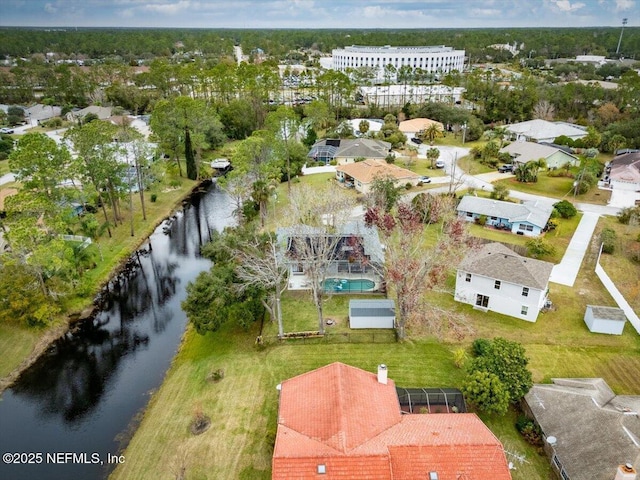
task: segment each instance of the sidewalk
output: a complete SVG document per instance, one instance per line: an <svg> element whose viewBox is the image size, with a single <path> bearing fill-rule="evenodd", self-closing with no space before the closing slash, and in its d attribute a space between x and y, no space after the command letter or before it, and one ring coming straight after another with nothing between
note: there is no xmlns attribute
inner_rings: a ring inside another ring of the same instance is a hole
<svg viewBox="0 0 640 480"><path fill-rule="evenodd" d="M572 287L574 284L580 268L583 259L600 216L599 214L590 212L585 212L560 263L554 266L550 278L550 282L562 284Z"/></svg>

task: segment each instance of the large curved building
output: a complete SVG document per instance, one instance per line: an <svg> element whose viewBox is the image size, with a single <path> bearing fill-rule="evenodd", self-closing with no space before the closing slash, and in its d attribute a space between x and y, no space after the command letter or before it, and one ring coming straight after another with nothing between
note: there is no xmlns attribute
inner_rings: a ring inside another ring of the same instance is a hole
<svg viewBox="0 0 640 480"><path fill-rule="evenodd" d="M396 71L403 66L408 66L414 69L419 69L431 73L447 73L455 70L462 71L464 66L465 50L455 50L451 47L441 46L416 46L394 47L389 45L383 46L353 46L333 50L333 69L344 72L348 69L354 69L360 67L370 67L375 69L379 78L384 77L384 70L387 65L392 65Z"/></svg>

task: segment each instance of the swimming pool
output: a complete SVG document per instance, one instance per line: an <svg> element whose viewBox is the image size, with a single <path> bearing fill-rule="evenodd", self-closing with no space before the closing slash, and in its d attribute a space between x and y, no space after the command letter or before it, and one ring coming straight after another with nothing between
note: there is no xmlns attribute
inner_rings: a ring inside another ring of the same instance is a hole
<svg viewBox="0 0 640 480"><path fill-rule="evenodd" d="M336 292L357 292L370 291L375 288L375 282L367 279L351 279L329 278L324 281L324 287L325 291Z"/></svg>

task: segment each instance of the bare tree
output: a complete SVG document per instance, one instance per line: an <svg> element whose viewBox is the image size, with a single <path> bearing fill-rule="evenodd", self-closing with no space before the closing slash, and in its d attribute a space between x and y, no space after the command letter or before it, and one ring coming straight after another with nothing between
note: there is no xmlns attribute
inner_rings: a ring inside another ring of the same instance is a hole
<svg viewBox="0 0 640 480"><path fill-rule="evenodd" d="M243 206L245 202L251 198L252 188L251 182L247 176L232 176L234 177L223 178L217 185L229 195L232 205L234 206L233 213L239 223L242 223L243 217Z"/></svg>
<svg viewBox="0 0 640 480"><path fill-rule="evenodd" d="M541 100L534 106L533 115L534 119L539 119L551 121L555 119L555 107L549 101L545 100Z"/></svg>
<svg viewBox="0 0 640 480"><path fill-rule="evenodd" d="M287 215L290 224L318 225L325 225L330 228L334 229L343 224L352 216L353 209L356 205L356 198L353 194L337 184L333 182L319 188L301 184L294 187L289 198L289 208Z"/></svg>
<svg viewBox="0 0 640 480"><path fill-rule="evenodd" d="M242 287L258 286L266 291L268 296L262 302L273 320L277 321L278 329L278 335L281 339L284 334L281 306L281 296L288 286L289 270L285 264L284 249L278 242L275 236L268 234L265 239L256 239L252 242L241 246L238 252L239 265L236 270L239 278L243 281Z"/></svg>
<svg viewBox="0 0 640 480"><path fill-rule="evenodd" d="M467 236L464 220L454 216L443 220L443 227L435 245L429 249L424 249L424 225L420 213L409 204L399 203L396 213L386 213L376 208L369 209L364 216L367 225L376 226L382 234L386 248L383 271L386 281L396 294L397 310L396 328L398 337L403 340L406 336L406 326L412 320L427 326L432 335L441 332L437 322L427 321L428 309L420 308L423 301L424 293L444 283L451 266L457 264L467 246Z"/></svg>

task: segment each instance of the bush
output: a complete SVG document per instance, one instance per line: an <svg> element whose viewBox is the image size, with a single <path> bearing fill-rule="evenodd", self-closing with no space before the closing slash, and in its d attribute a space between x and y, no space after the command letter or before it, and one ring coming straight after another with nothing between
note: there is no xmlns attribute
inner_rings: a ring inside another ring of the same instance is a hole
<svg viewBox="0 0 640 480"><path fill-rule="evenodd" d="M628 207L624 208L619 212L617 216L618 218L618 222L627 225L635 225L640 224L640 206L635 207Z"/></svg>
<svg viewBox="0 0 640 480"><path fill-rule="evenodd" d="M573 218L577 214L577 210L574 205L570 202L566 200L561 201L554 204L554 209L559 215L561 217L565 219Z"/></svg>
<svg viewBox="0 0 640 480"><path fill-rule="evenodd" d="M154 203L157 201L157 194L153 193L155 194L151 194L150 199L151 202Z"/></svg>
<svg viewBox="0 0 640 480"><path fill-rule="evenodd" d="M528 443L534 446L542 446L543 444L542 432L539 426L534 422L530 419L524 416L519 416L516 422L516 428Z"/></svg>
<svg viewBox="0 0 640 480"><path fill-rule="evenodd" d="M546 242L541 238L535 238L526 242L527 251L530 256L534 258L539 258L548 255L553 255L555 252L555 247L554 247Z"/></svg>
<svg viewBox="0 0 640 480"><path fill-rule="evenodd" d="M487 216L485 215L481 215L475 219L475 223L478 225L483 226L485 226L487 221Z"/></svg>
<svg viewBox="0 0 640 480"><path fill-rule="evenodd" d="M407 182L405 186L406 190L410 190L413 186L413 184L411 182Z"/></svg>
<svg viewBox="0 0 640 480"><path fill-rule="evenodd" d="M504 200L509 196L510 192L506 185L498 183L494 185L493 189L490 195L491 198L499 200Z"/></svg>
<svg viewBox="0 0 640 480"><path fill-rule="evenodd" d="M507 412L510 398L509 393L498 376L493 373L483 370L478 370L470 373L464 382L461 389L467 401L481 411L488 413L494 413L499 415L503 415Z"/></svg>
<svg viewBox="0 0 640 480"><path fill-rule="evenodd" d="M491 349L491 344L490 340L483 338L477 338L472 344L473 352L475 356L481 356L487 353Z"/></svg>
<svg viewBox="0 0 640 480"><path fill-rule="evenodd" d="M600 239L602 244L602 253L612 254L615 249L615 243L617 236L615 230L608 228L606 228L601 231L600 235Z"/></svg>
<svg viewBox="0 0 640 480"><path fill-rule="evenodd" d="M454 356L454 365L458 368L462 368L464 365L468 357L467 358L467 353L465 349L463 348L458 348L453 352Z"/></svg>

